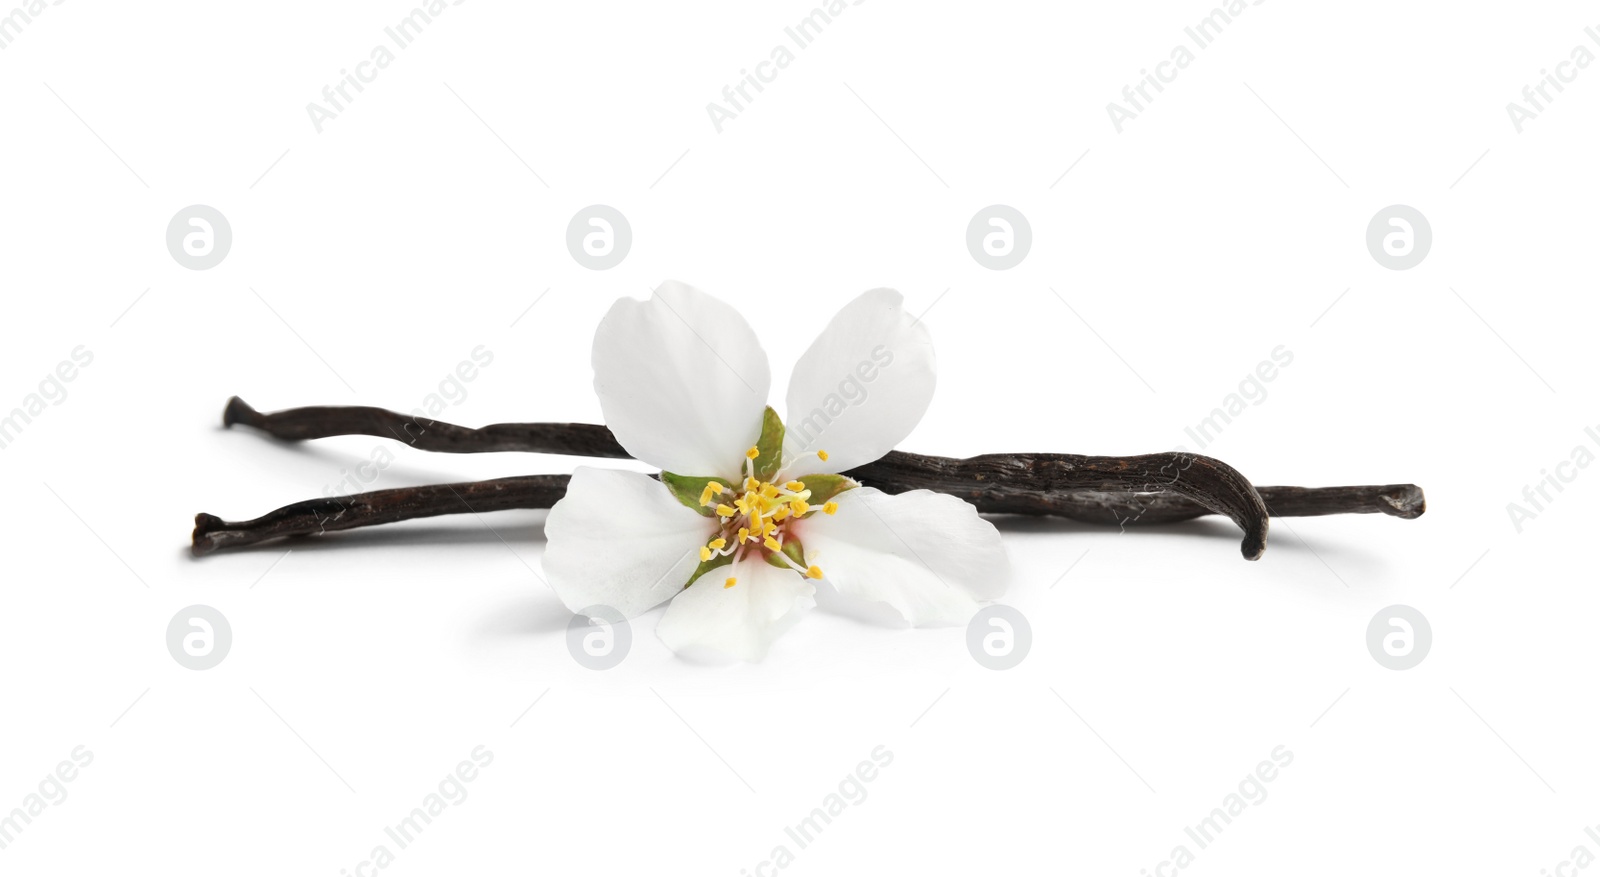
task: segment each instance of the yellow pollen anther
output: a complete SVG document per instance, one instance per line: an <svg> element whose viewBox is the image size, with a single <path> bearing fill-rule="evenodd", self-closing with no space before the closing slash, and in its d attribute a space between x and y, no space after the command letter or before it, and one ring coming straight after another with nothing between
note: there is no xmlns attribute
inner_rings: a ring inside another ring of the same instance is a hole
<svg viewBox="0 0 1600 877"><path fill-rule="evenodd" d="M773 518L776 521L782 521L789 517L792 511L790 507L786 505L781 507L774 513Z"/></svg>
<svg viewBox="0 0 1600 877"><path fill-rule="evenodd" d="M760 452L758 447L752 447L746 451L745 456L751 460L758 458Z"/></svg>
<svg viewBox="0 0 1600 877"><path fill-rule="evenodd" d="M707 483L707 489L711 491L715 494L720 494L727 489L719 482L713 481Z"/></svg>
<svg viewBox="0 0 1600 877"><path fill-rule="evenodd" d="M738 539L740 544L744 544L750 538L750 529L742 527L738 531Z"/></svg>
<svg viewBox="0 0 1600 877"><path fill-rule="evenodd" d="M709 542L709 548L716 550L722 550L726 545L726 538L719 537Z"/></svg>
<svg viewBox="0 0 1600 877"><path fill-rule="evenodd" d="M811 505L803 500L798 500L792 503L794 514L798 516L804 516L809 510Z"/></svg>
<svg viewBox="0 0 1600 877"><path fill-rule="evenodd" d="M798 492L805 489L804 483L800 481L791 481L784 484L785 488L791 491Z"/></svg>
<svg viewBox="0 0 1600 877"><path fill-rule="evenodd" d="M725 504L719 504L716 508L717 514L722 517L733 517L736 513L735 509Z"/></svg>
<svg viewBox="0 0 1600 877"><path fill-rule="evenodd" d="M712 499L714 493L708 484L703 490L700 496L700 504L703 506L709 506L713 505Z"/></svg>
<svg viewBox="0 0 1600 877"><path fill-rule="evenodd" d="M724 588L726 589L731 588L735 586L737 582L736 577L729 577L725 579Z"/></svg>
<svg viewBox="0 0 1600 877"><path fill-rule="evenodd" d="M763 531L764 535L770 536L776 533L778 528L776 524L770 521L764 522L764 529Z"/></svg>
<svg viewBox="0 0 1600 877"><path fill-rule="evenodd" d="M764 540L765 547L773 551L781 551L782 547L778 542L769 535Z"/></svg>
<svg viewBox="0 0 1600 877"><path fill-rule="evenodd" d="M709 561L712 555L712 551L709 547L701 546L699 553L700 559L702 562Z"/></svg>
<svg viewBox="0 0 1600 877"><path fill-rule="evenodd" d="M837 502L829 501L823 505L824 514L833 515L837 512L839 507Z"/></svg>
<svg viewBox="0 0 1600 877"><path fill-rule="evenodd" d="M823 577L823 572L818 565L812 565L807 569L806 574L813 579L819 579Z"/></svg>
<svg viewBox="0 0 1600 877"><path fill-rule="evenodd" d="M819 460L826 462L829 456L825 450L819 450L817 453Z"/></svg>
<svg viewBox="0 0 1600 877"><path fill-rule="evenodd" d="M760 482L753 477L748 477L744 484L744 489L747 491L753 491L758 489Z"/></svg>
<svg viewBox="0 0 1600 877"><path fill-rule="evenodd" d="M763 498L770 499L775 499L779 495L779 491L777 487L769 483L763 483L760 488L760 494Z"/></svg>

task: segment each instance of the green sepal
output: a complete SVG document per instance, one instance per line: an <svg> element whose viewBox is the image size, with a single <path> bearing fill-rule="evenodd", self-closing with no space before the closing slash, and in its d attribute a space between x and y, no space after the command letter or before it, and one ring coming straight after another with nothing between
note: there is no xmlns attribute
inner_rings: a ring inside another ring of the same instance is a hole
<svg viewBox="0 0 1600 877"><path fill-rule="evenodd" d="M811 494L807 501L813 509L806 516L806 518L819 511L822 505L847 490L859 487L858 483L844 476L835 474L819 474L807 476L801 476L796 479L803 482L806 488Z"/></svg>
<svg viewBox="0 0 1600 877"><path fill-rule="evenodd" d="M797 538L789 535L782 547L782 553L803 569L806 568L803 546ZM769 564L783 569L794 571L792 567L778 559L774 554L768 553L764 557Z"/></svg>
<svg viewBox="0 0 1600 877"><path fill-rule="evenodd" d="M685 588L691 585L701 576L719 567L730 565L733 561L735 555L730 554L721 556L715 555L709 560L700 563L685 584Z"/></svg>
<svg viewBox="0 0 1600 877"><path fill-rule="evenodd" d="M727 488L732 486L725 483L726 479L714 477L685 476L663 471L660 477L662 482L682 504L696 511L703 516L712 517L716 515L714 508L701 505L700 497L709 482L715 481Z"/></svg>
<svg viewBox="0 0 1600 877"><path fill-rule="evenodd" d="M768 405L764 411L761 434L756 446L759 452L758 457L753 461L755 476L759 481L770 482L781 468L785 427L776 411Z"/></svg>

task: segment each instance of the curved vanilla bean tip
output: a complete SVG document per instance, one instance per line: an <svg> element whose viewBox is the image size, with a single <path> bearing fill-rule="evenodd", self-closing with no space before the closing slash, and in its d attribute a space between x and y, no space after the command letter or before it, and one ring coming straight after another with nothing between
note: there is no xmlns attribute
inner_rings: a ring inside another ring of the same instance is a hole
<svg viewBox="0 0 1600 877"><path fill-rule="evenodd" d="M198 558L224 548L240 547L292 536L302 536L448 514L477 513L514 509L549 508L564 495L570 475L529 475L481 481L396 488L338 497L328 497L292 503L249 521L231 522L205 512L196 515L190 552Z"/></svg>

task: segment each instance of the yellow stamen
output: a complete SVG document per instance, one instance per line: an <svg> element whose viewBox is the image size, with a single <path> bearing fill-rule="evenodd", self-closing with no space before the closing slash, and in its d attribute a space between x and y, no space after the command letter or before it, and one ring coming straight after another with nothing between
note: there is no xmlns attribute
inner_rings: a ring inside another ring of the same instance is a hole
<svg viewBox="0 0 1600 877"><path fill-rule="evenodd" d="M741 545L745 543L750 537L750 529L742 527L738 531L738 540Z"/></svg>
<svg viewBox="0 0 1600 877"><path fill-rule="evenodd" d="M760 482L753 477L747 477L743 487L747 492L758 490Z"/></svg>
<svg viewBox="0 0 1600 877"><path fill-rule="evenodd" d="M709 561L712 555L712 551L709 547L701 546L699 553L700 559L702 562Z"/></svg>
<svg viewBox="0 0 1600 877"><path fill-rule="evenodd" d="M760 494L763 498L770 499L775 499L780 492L776 486L769 483L763 483L760 488Z"/></svg>
<svg viewBox="0 0 1600 877"><path fill-rule="evenodd" d="M715 495L709 484L703 490L699 501L702 506L709 506L713 505L712 498Z"/></svg>
<svg viewBox="0 0 1600 877"><path fill-rule="evenodd" d="M817 453L819 460L826 462L829 456L825 450L819 450Z"/></svg>
<svg viewBox="0 0 1600 877"><path fill-rule="evenodd" d="M722 517L732 517L736 514L736 510L726 504L719 504L716 508L717 514Z"/></svg>
<svg viewBox="0 0 1600 877"><path fill-rule="evenodd" d="M803 482L799 481L790 481L784 485L786 489L796 492L804 490L805 486Z"/></svg>
<svg viewBox="0 0 1600 877"><path fill-rule="evenodd" d="M770 536L776 533L778 528L776 524L770 521L764 522L763 535Z"/></svg>
<svg viewBox="0 0 1600 877"><path fill-rule="evenodd" d="M824 514L833 515L837 512L839 507L837 502L829 501L823 505Z"/></svg>
<svg viewBox="0 0 1600 877"><path fill-rule="evenodd" d="M725 579L724 588L726 589L731 588L735 586L737 582L736 577L729 577Z"/></svg>
<svg viewBox="0 0 1600 877"><path fill-rule="evenodd" d="M745 456L750 460L754 460L759 457L760 452L758 447L752 447L746 451Z"/></svg>
<svg viewBox="0 0 1600 877"><path fill-rule="evenodd" d="M711 490L714 494L720 494L727 489L719 482L713 481L707 483L707 489Z"/></svg>
<svg viewBox="0 0 1600 877"><path fill-rule="evenodd" d="M797 500L791 504L795 515L802 516L806 514L810 508L810 504L802 500Z"/></svg>
<svg viewBox="0 0 1600 877"><path fill-rule="evenodd" d="M776 552L782 550L782 546L774 539L769 535L764 540L765 547Z"/></svg>
<svg viewBox="0 0 1600 877"><path fill-rule="evenodd" d="M823 572L818 565L812 565L807 569L806 574L813 579L819 579L823 577Z"/></svg>
<svg viewBox="0 0 1600 877"><path fill-rule="evenodd" d="M786 505L779 508L773 515L773 519L777 521L782 521L789 517L792 511L789 506Z"/></svg>
<svg viewBox="0 0 1600 877"><path fill-rule="evenodd" d="M709 542L709 548L720 551L722 549L726 546L726 538L719 537Z"/></svg>

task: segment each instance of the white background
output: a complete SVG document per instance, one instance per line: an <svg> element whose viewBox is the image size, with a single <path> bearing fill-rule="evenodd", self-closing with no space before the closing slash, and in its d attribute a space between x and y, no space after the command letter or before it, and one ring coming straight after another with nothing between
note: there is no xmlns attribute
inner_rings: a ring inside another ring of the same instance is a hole
<svg viewBox="0 0 1600 877"><path fill-rule="evenodd" d="M1600 25L1585 3L1253 5L1119 135L1104 109L1210 10L1210 4L866 3L848 8L719 134L704 107L781 42L810 4L462 4L448 9L319 134L304 109L411 9L407 4L67 3L46 7L0 54L1 411L17 405L79 344L94 360L0 455L4 505L0 812L16 806L79 744L95 759L0 855L8 874L128 870L350 874L476 745L495 760L385 873L546 872L760 874L780 843L795 856L783 873L1154 873L1180 843L1196 856L1184 873L1553 873L1600 821L1600 763L1593 742L1596 595L1591 549L1600 471L1586 469L1518 533L1506 509L1600 425L1593 363L1597 68L1586 69L1519 135L1504 108ZM818 610L780 640L764 664L709 668L674 659L640 618L629 658L606 673L581 669L565 651L566 612L539 579L543 512L449 518L190 560L185 547L196 511L240 520L316 494L383 445L397 455L373 487L571 470L572 458L431 455L360 436L289 447L218 423L230 394L268 410L316 403L414 408L479 344L495 356L444 420L598 422L587 359L593 328L607 306L674 277L735 302L762 334L776 383L837 307L871 286L896 286L933 330L941 386L907 450L957 455L1006 450L1136 453L1175 448L1279 344L1295 358L1207 450L1262 484L1420 483L1430 510L1415 522L1377 516L1276 520L1264 559L1242 561L1235 527L1218 519L1143 531L1041 520L998 520L1016 568L1006 600L1032 621L1034 649L1018 669L993 673L968 656L962 629L905 630ZM172 614L195 602L217 607L233 624L232 653L212 671L180 668L163 641ZM600 202L628 215L635 245L614 270L581 268L563 241L572 214ZM1007 272L979 267L963 242L970 217L997 202L1029 217L1034 250ZM1367 621L1399 602L1430 618L1434 648L1415 670L1383 669L1365 649ZM191 272L165 250L167 221L197 202L228 216L235 244L218 268ZM1367 221L1399 202L1429 217L1434 247L1418 268L1387 271L1365 249ZM805 850L784 835L881 744L894 762ZM1184 835L1281 744L1295 760L1203 851Z"/></svg>

